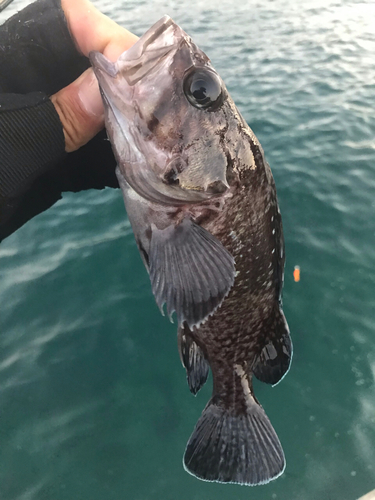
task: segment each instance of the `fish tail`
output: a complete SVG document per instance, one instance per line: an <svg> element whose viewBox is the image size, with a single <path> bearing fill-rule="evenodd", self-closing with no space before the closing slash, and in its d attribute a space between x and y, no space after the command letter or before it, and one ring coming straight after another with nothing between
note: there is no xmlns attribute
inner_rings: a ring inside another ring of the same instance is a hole
<svg viewBox="0 0 375 500"><path fill-rule="evenodd" d="M240 412L226 409L215 402L215 396L210 400L198 421L187 445L184 457L184 466L187 471L199 479L224 483L236 483L246 485L254 485L265 484L281 475L285 468L285 457L278 437L263 409L249 393L246 403Z"/></svg>

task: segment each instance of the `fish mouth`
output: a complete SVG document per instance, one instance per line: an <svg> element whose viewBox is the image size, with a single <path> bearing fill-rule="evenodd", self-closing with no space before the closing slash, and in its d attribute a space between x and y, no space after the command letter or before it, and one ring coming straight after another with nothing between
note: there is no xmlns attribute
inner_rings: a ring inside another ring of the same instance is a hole
<svg viewBox="0 0 375 500"><path fill-rule="evenodd" d="M129 86L133 86L151 71L164 58L171 52L177 50L182 40L187 41L188 37L183 31L167 14L156 23L130 48L120 55L116 63L112 63L101 53L94 51L90 52L89 59L101 85L104 77L116 78L119 74L126 79Z"/></svg>
<svg viewBox="0 0 375 500"><path fill-rule="evenodd" d="M110 108L116 108L129 119L134 118L134 103L140 90L136 84L154 70L163 61L172 58L183 42L188 43L189 37L169 16L165 16L156 23L131 47L120 55L115 63L111 61L98 51L91 51L88 56L99 84L102 97Z"/></svg>

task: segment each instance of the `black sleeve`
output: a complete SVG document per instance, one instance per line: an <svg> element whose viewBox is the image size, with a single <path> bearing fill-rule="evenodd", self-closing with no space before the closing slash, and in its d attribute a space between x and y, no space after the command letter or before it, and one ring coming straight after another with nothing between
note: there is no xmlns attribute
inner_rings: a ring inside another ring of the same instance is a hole
<svg viewBox="0 0 375 500"><path fill-rule="evenodd" d="M8 222L16 210L21 199L36 179L59 163L65 157L65 145L64 136L60 121L52 103L48 97L43 93L34 92L26 95L18 94L0 94L0 222L1 226Z"/></svg>
<svg viewBox="0 0 375 500"><path fill-rule="evenodd" d="M59 0L38 0L5 22L0 28L0 235L0 241L37 214L47 209L59 199L63 191L78 191L92 188L119 187L114 173L115 161L104 131L99 134L85 146L73 153L65 154L63 130L57 112L48 97L75 80L89 65L88 59L78 53L70 36Z"/></svg>

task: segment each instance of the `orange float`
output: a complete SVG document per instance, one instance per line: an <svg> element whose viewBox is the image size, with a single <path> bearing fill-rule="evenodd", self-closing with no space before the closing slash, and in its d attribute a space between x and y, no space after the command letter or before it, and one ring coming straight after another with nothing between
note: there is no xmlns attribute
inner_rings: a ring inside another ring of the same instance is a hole
<svg viewBox="0 0 375 500"><path fill-rule="evenodd" d="M294 269L293 274L294 280L295 282L299 282L300 280L300 268L299 266L295 266Z"/></svg>

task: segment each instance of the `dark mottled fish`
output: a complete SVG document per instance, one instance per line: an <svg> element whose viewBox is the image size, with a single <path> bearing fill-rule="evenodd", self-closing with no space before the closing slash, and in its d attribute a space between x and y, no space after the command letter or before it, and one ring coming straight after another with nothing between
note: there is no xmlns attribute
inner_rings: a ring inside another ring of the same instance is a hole
<svg viewBox="0 0 375 500"><path fill-rule="evenodd" d="M106 112L106 126L118 163L117 175L124 195L126 207L141 255L149 272L154 295L162 311L164 303L170 318L175 311L179 325L179 348L191 392L196 393L205 382L210 366L213 376L213 394L195 428L186 448L184 465L190 473L204 480L254 485L268 482L281 474L285 466L283 450L271 423L253 394L252 375L269 384L277 384L289 369L292 353L292 345L281 304L284 261L284 246L281 220L273 178L258 141L236 108L223 83L207 57L169 17L164 17L113 64L97 51L90 58L100 85Z"/></svg>

